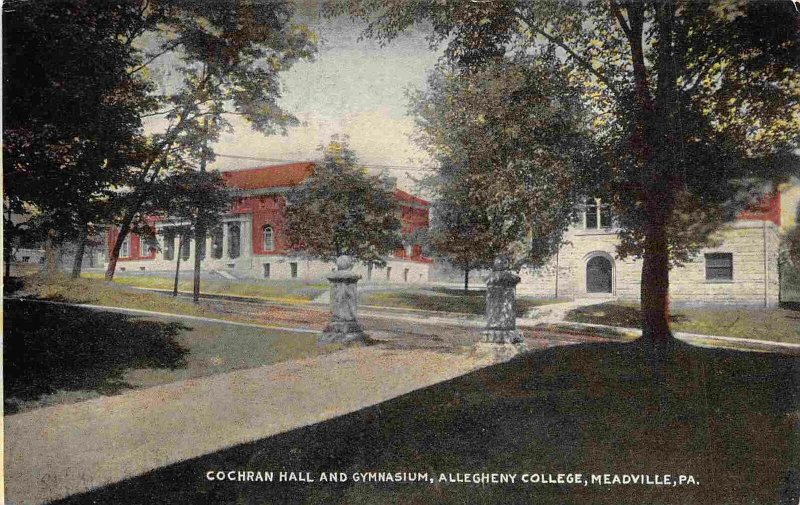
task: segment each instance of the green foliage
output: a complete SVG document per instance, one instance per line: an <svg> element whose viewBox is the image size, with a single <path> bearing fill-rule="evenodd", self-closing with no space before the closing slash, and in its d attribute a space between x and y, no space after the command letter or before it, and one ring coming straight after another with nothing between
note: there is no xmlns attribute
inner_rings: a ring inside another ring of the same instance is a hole
<svg viewBox="0 0 800 505"><path fill-rule="evenodd" d="M704 2L694 1L662 2L566 2L558 0L507 0L495 2L378 2L371 0L335 0L325 3L328 15L346 13L369 22L365 35L387 42L414 25L430 30L430 42L446 44L446 60L469 72L492 65L498 54L538 54L537 60L551 53L531 49L543 45L556 48L558 56L569 65L569 82L581 90L582 99L592 111L594 137L604 154L605 184L597 190L609 195L622 228L622 255L642 255L647 227L660 221L669 228L669 251L674 261L681 262L706 243L711 232L797 168L791 153L800 134L798 90L796 14L790 2L746 1Z"/></svg>
<svg viewBox="0 0 800 505"><path fill-rule="evenodd" d="M385 181L378 177L369 175L358 166L355 154L349 147L346 139L334 137L327 147L322 148L323 159L316 167L312 175L288 194L286 213L287 238L290 249L327 261L333 260L343 253L363 262L380 266L385 264L385 257L403 245L399 233L401 225L397 215L399 211L393 192L386 189Z"/></svg>
<svg viewBox="0 0 800 505"><path fill-rule="evenodd" d="M4 56L3 61L4 130L3 138L5 205L12 213L36 213L39 220L60 233L61 238L71 238L89 222L102 221L107 213L112 186L121 182L125 173L136 160L136 148L140 142L141 114L149 110L153 102L147 95L151 88L145 80L129 73L129 69L140 61L136 50L125 42L125 34L138 15L133 2L123 2L111 9L106 1L92 0L77 5L73 2L6 2L3 7Z"/></svg>
<svg viewBox="0 0 800 505"><path fill-rule="evenodd" d="M221 218L230 208L231 196L222 176L218 171L207 172L193 171L187 171L174 174L167 177L154 186L154 199L152 203L154 209L162 209L162 216L169 221L180 225L180 232L187 241L199 225L208 230L220 223Z"/></svg>
<svg viewBox="0 0 800 505"><path fill-rule="evenodd" d="M540 265L553 253L560 243L562 233L573 218L577 202L590 178L583 111L577 93L569 87L565 70L551 54L537 57L522 55L509 59L495 59L465 73L457 67L441 67L429 77L427 90L411 96L419 130L418 141L438 163L438 175L428 181L437 194L432 235L432 247L461 265L485 266L497 254L512 253L518 264Z"/></svg>

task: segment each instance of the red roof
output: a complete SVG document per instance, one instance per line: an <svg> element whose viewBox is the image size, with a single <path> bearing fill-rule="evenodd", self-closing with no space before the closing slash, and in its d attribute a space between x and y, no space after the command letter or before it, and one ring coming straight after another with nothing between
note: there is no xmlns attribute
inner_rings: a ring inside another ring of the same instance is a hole
<svg viewBox="0 0 800 505"><path fill-rule="evenodd" d="M254 190L258 189L292 187L299 184L312 174L314 167L314 162L299 162L289 164L269 166L222 172L223 177L228 185L242 190ZM401 190L395 190L394 194L398 201L425 206L429 206L429 202Z"/></svg>
<svg viewBox="0 0 800 505"><path fill-rule="evenodd" d="M745 220L771 221L780 227L781 221L781 193L777 192L763 197L755 204L739 214L738 219Z"/></svg>
<svg viewBox="0 0 800 505"><path fill-rule="evenodd" d="M295 163L222 172L223 177L228 185L243 190L248 190L296 186L312 174L314 165L311 161Z"/></svg>
<svg viewBox="0 0 800 505"><path fill-rule="evenodd" d="M418 197L412 195L404 191L400 190L395 190L395 196L400 202L404 202L416 204L424 206L429 206L429 202L425 200Z"/></svg>

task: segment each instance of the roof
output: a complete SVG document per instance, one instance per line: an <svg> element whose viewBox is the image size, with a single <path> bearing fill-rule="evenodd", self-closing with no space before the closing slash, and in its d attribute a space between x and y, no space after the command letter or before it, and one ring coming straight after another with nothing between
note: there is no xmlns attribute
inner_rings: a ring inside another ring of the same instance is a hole
<svg viewBox="0 0 800 505"><path fill-rule="evenodd" d="M273 188L283 188L297 186L312 174L314 167L314 162L298 162L289 164L277 165L221 172L227 185L242 190L255 190ZM403 203L428 207L430 205L428 201L414 196L402 190L395 190L394 194L398 201Z"/></svg>
<svg viewBox="0 0 800 505"><path fill-rule="evenodd" d="M776 192L762 198L757 202L739 214L738 219L743 220L747 220L770 221L779 226L781 225L781 192Z"/></svg>
<svg viewBox="0 0 800 505"><path fill-rule="evenodd" d="M268 188L291 187L297 185L311 175L314 166L313 162L300 162L288 164L261 167L239 170L221 172L227 185L243 190L251 190Z"/></svg>
<svg viewBox="0 0 800 505"><path fill-rule="evenodd" d="M404 191L400 190L395 190L394 194L397 199L401 202L410 203L428 207L430 204L429 202L421 198L412 195Z"/></svg>

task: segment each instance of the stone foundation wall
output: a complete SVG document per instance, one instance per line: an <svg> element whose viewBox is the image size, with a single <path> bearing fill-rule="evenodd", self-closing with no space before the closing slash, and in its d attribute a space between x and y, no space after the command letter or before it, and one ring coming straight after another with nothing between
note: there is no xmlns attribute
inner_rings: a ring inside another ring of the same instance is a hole
<svg viewBox="0 0 800 505"><path fill-rule="evenodd" d="M229 273L238 278L265 278L265 264L269 264L269 278L282 280L294 278L309 281L324 281L326 276L335 268L335 263L278 255L259 255L226 260L220 259L205 259L202 263L202 271L207 272L216 271ZM390 260L384 268L373 267L370 275L367 266L358 263L352 270L361 276L364 281L417 284L429 282L430 264L405 260ZM117 262L117 270L124 272L175 272L176 261L157 258L152 260L126 260ZM194 265L193 251L188 260L181 260L180 271L185 272L193 271ZM292 276L292 264L296 265L296 277Z"/></svg>

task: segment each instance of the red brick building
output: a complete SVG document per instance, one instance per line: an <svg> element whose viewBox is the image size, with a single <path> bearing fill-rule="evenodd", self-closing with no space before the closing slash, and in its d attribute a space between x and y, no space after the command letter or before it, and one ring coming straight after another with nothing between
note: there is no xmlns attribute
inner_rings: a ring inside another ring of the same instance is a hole
<svg viewBox="0 0 800 505"><path fill-rule="evenodd" d="M223 172L223 177L234 192L234 199L230 211L222 218L222 225L211 231L204 244L199 245L203 269L239 277L316 279L331 271L332 265L323 262L288 254L284 213L286 192L302 182L313 173L314 165L311 161L281 165ZM194 241L187 241L181 248L171 223L154 220L153 225L158 232L156 242L147 243L139 236L131 234L122 246L118 266L119 270L138 271L174 271L176 258L179 248L187 270L193 267L194 256L198 251ZM388 261L387 266L374 272L361 265L354 267L366 278L394 282L424 282L428 280L428 271L431 260L423 256L421 246L413 245L397 251ZM399 204L399 218L402 225L401 232L406 236L429 225L429 202L397 189L393 191ZM108 238L111 245L116 237L116 230L110 230Z"/></svg>

